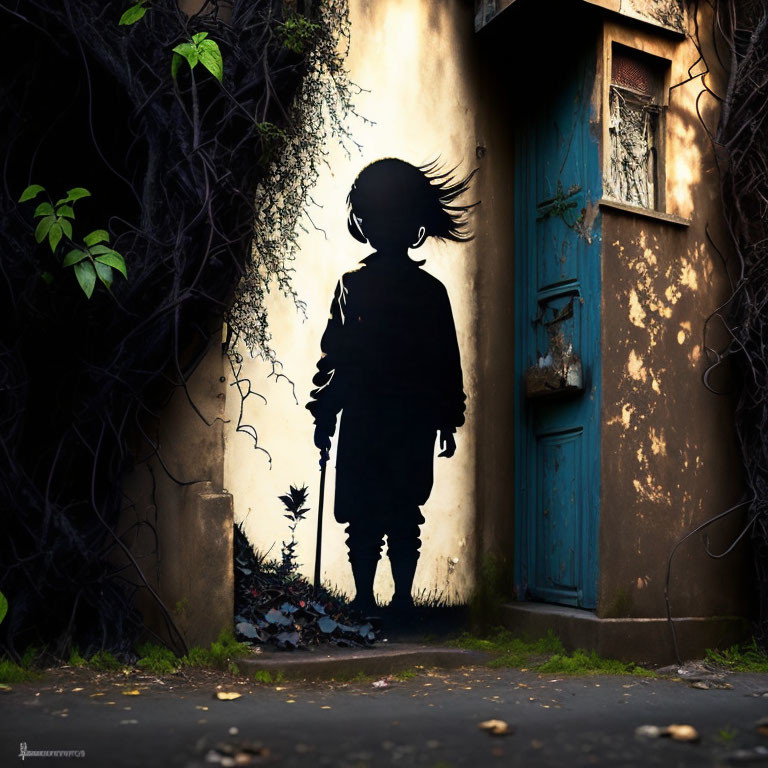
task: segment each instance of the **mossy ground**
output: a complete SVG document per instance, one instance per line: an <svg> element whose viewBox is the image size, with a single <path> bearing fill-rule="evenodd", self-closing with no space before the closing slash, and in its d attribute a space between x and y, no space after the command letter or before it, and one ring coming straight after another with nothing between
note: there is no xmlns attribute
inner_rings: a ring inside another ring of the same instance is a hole
<svg viewBox="0 0 768 768"><path fill-rule="evenodd" d="M530 640L519 637L504 629L497 629L481 636L465 634L454 641L455 645L462 648L486 652L492 656L489 665L493 667L517 668L550 674L567 675L593 675L600 674L653 676L654 673L631 662L602 658L594 651L578 649L570 653L566 651L558 637L551 632L544 637L537 640Z"/></svg>
<svg viewBox="0 0 768 768"><path fill-rule="evenodd" d="M723 667L731 671L740 672L763 673L768 672L768 653L758 645L757 641L753 638L751 642L741 645L735 645L723 650L716 650L708 649L706 655L706 661L712 664Z"/></svg>
<svg viewBox="0 0 768 768"><path fill-rule="evenodd" d="M233 674L237 673L236 659L248 654L250 650L249 646L236 641L232 633L224 631L209 647L194 647L189 649L187 655L178 657L166 647L148 643L137 646L138 660L132 665L124 663L109 652L100 651L85 659L75 647L66 662L68 666L88 669L98 672L118 671L134 667L159 676L173 674L184 668L203 668L225 670ZM27 649L19 664L7 658L0 659L0 683L16 683L36 679L42 674L42 655L36 648Z"/></svg>

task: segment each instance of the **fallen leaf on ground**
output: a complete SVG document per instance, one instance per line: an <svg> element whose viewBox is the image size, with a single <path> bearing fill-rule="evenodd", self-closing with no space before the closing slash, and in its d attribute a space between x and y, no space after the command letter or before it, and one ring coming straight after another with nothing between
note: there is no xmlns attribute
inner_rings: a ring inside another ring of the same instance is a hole
<svg viewBox="0 0 768 768"><path fill-rule="evenodd" d="M511 733L509 726L504 720L492 719L490 720L484 721L478 724L478 728L487 732L491 735L498 736L505 735Z"/></svg>
<svg viewBox="0 0 768 768"><path fill-rule="evenodd" d="M678 741L687 742L694 742L699 740L699 735L696 729L689 725L672 724L667 727L666 731L671 738Z"/></svg>
<svg viewBox="0 0 768 768"><path fill-rule="evenodd" d="M236 692L232 692L218 691L214 696L219 700L233 700L241 697L242 694Z"/></svg>
<svg viewBox="0 0 768 768"><path fill-rule="evenodd" d="M663 735L666 735L666 729L664 729L654 725L643 725L635 728L635 736L643 738L657 738Z"/></svg>
<svg viewBox="0 0 768 768"><path fill-rule="evenodd" d="M715 680L697 680L689 683L689 687L697 689L707 690L712 689L728 689L732 688L731 684L723 681Z"/></svg>
<svg viewBox="0 0 768 768"><path fill-rule="evenodd" d="M140 695L140 691L137 689L133 689L131 690L126 690L122 691L123 696L124 695L131 696L135 696Z"/></svg>
<svg viewBox="0 0 768 768"><path fill-rule="evenodd" d="M0 692L8 692L12 691L12 687L6 684L0 684Z"/></svg>

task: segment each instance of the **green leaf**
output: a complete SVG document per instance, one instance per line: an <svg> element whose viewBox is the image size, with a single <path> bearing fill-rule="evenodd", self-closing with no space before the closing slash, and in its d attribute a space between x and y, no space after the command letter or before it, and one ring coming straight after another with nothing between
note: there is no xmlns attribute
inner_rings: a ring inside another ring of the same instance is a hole
<svg viewBox="0 0 768 768"><path fill-rule="evenodd" d="M192 41L197 44L198 44L205 39L208 35L208 33L203 31L203 32L196 33L196 34L192 36Z"/></svg>
<svg viewBox="0 0 768 768"><path fill-rule="evenodd" d="M50 203L44 202L37 206L33 215L35 217L53 214L54 212L53 208Z"/></svg>
<svg viewBox="0 0 768 768"><path fill-rule="evenodd" d="M141 19L145 14L147 9L146 9L141 2L128 8L122 15L119 21L119 25L130 25L135 23Z"/></svg>
<svg viewBox="0 0 768 768"><path fill-rule="evenodd" d="M185 58L192 69L198 63L199 57L197 46L191 43L182 43L173 48L173 52Z"/></svg>
<svg viewBox="0 0 768 768"><path fill-rule="evenodd" d="M55 250L61 239L62 235L62 227L58 220L55 220L51 225L48 234L49 242L52 252Z"/></svg>
<svg viewBox="0 0 768 768"><path fill-rule="evenodd" d="M113 273L111 267L103 263L99 263L98 260L93 264L97 275L103 284L108 288L110 288L113 280Z"/></svg>
<svg viewBox="0 0 768 768"><path fill-rule="evenodd" d="M70 239L72 238L72 225L70 221L62 217L57 218L57 223L61 228L61 229L66 236Z"/></svg>
<svg viewBox="0 0 768 768"><path fill-rule="evenodd" d="M68 205L57 205L56 214L61 217L62 216L70 218L74 218L75 216L74 211L72 207Z"/></svg>
<svg viewBox="0 0 768 768"><path fill-rule="evenodd" d="M75 188L68 190L66 201L74 202L81 198L90 196L91 194L87 189L81 188Z"/></svg>
<svg viewBox="0 0 768 768"><path fill-rule="evenodd" d="M55 216L51 215L40 220L36 228L34 233L36 241L40 243L45 239L53 223L56 221Z"/></svg>
<svg viewBox="0 0 768 768"><path fill-rule="evenodd" d="M109 242L110 237L108 231L101 229L99 230L94 230L84 237L84 243L89 247L101 242Z"/></svg>
<svg viewBox="0 0 768 768"><path fill-rule="evenodd" d="M19 202L24 202L33 199L41 192L45 191L44 187L40 185L29 185L22 193Z"/></svg>
<svg viewBox="0 0 768 768"><path fill-rule="evenodd" d="M74 269L77 280L87 297L90 298L94 290L96 279L96 273L91 261L86 261L75 264Z"/></svg>
<svg viewBox="0 0 768 768"><path fill-rule="evenodd" d="M95 262L101 263L107 265L116 269L123 274L123 276L127 278L127 271L124 259L122 255L112 250L110 253L98 256L95 258Z"/></svg>
<svg viewBox="0 0 768 768"><path fill-rule="evenodd" d="M203 65L217 80L222 81L223 73L223 63L221 53L218 44L212 40L205 40L199 44L199 55L200 61Z"/></svg>
<svg viewBox="0 0 768 768"><path fill-rule="evenodd" d="M47 285L51 285L54 281L54 275L48 271L44 271L46 272L41 273L41 278Z"/></svg>
<svg viewBox="0 0 768 768"><path fill-rule="evenodd" d="M112 253L113 251L111 248L105 245L95 245L91 247L90 246L89 250L92 255Z"/></svg>
<svg viewBox="0 0 768 768"><path fill-rule="evenodd" d="M0 622L1 624L7 613L8 607L8 603L6 598L2 592L0 592Z"/></svg>
<svg viewBox="0 0 768 768"><path fill-rule="evenodd" d="M69 267L79 262L88 257L89 254L85 251L80 249L71 249L65 256L62 263L62 267Z"/></svg>

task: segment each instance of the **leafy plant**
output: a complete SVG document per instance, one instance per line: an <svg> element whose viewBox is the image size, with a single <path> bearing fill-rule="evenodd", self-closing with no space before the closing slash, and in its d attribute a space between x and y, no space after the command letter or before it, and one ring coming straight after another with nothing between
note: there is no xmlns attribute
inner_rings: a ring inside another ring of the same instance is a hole
<svg viewBox="0 0 768 768"><path fill-rule="evenodd" d="M297 544L295 533L298 523L302 520L310 508L304 508L308 494L307 486L300 488L290 486L289 494L278 497L285 505L285 517L291 521L289 528L291 535L290 542L282 542L281 555L282 559L281 568L285 573L295 572L298 568L295 551Z"/></svg>
<svg viewBox="0 0 768 768"><path fill-rule="evenodd" d="M104 230L96 230L83 237L85 247L72 249L66 254L62 263L63 267L73 266L78 282L88 298L92 295L97 277L109 289L113 281L113 268L127 278L127 270L123 256L103 243L109 243L109 234Z"/></svg>
<svg viewBox="0 0 768 768"><path fill-rule="evenodd" d="M119 25L131 25L139 21L145 14L148 9L147 4L148 0L140 0L139 2L129 7L122 15L119 21Z"/></svg>
<svg viewBox="0 0 768 768"><path fill-rule="evenodd" d="M83 245L69 250L63 258L62 267L74 267L75 276L81 288L88 298L92 296L97 278L110 290L112 283L115 269L127 278L127 271L123 255L103 243L109 243L109 234L106 230L100 229L91 232L83 238ZM55 254L64 237L74 246L72 222L75 218L74 203L78 200L92 195L86 188L76 187L67 192L66 197L60 199L54 204L49 196L49 202L39 202L33 216L40 219L35 230L35 240L40 243L47 238L51 251ZM19 199L20 203L33 200L46 191L43 186L34 184L27 187ZM42 277L49 283L54 277L46 271Z"/></svg>
<svg viewBox="0 0 768 768"><path fill-rule="evenodd" d="M208 38L208 32L200 32L195 34L186 42L180 44L173 48L173 56L171 66L172 77L175 79L182 61L186 59L191 71L199 62L221 83L223 75L223 61L218 44L213 40Z"/></svg>
<svg viewBox="0 0 768 768"><path fill-rule="evenodd" d="M0 622L1 624L6 615L8 610L8 603L7 599L4 594L0 591Z"/></svg>
<svg viewBox="0 0 768 768"><path fill-rule="evenodd" d="M279 24L277 28L277 33L281 40L284 46L293 52L299 54L303 53L314 36L320 28L320 25L313 22L301 15L295 14L286 19L285 22Z"/></svg>
<svg viewBox="0 0 768 768"><path fill-rule="evenodd" d="M53 204L50 197L48 202L40 202L32 215L36 218L40 218L35 230L35 240L40 243L47 238L53 253L64 235L71 239L72 235L72 225L70 219L74 219L74 213L73 204L81 198L90 196L90 192L83 188L77 187L68 191L67 196ZM18 202L26 202L34 199L41 193L46 191L42 185L29 185L22 194Z"/></svg>
<svg viewBox="0 0 768 768"><path fill-rule="evenodd" d="M149 643L138 646L137 651L139 658L135 666L156 675L164 675L173 674L177 672L181 666L181 662L173 652L166 647Z"/></svg>

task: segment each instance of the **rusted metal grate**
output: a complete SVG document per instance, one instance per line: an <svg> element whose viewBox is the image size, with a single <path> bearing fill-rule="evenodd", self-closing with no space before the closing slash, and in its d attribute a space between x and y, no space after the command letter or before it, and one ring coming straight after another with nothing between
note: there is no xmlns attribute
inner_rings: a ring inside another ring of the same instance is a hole
<svg viewBox="0 0 768 768"><path fill-rule="evenodd" d="M612 84L632 89L645 94L650 93L653 76L649 66L637 58L614 52L612 59Z"/></svg>

